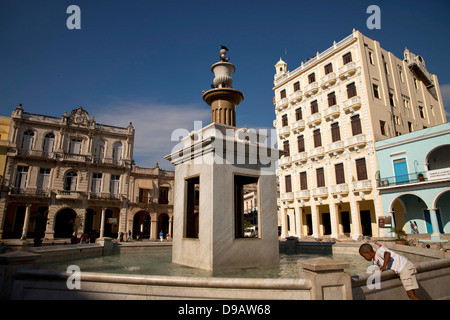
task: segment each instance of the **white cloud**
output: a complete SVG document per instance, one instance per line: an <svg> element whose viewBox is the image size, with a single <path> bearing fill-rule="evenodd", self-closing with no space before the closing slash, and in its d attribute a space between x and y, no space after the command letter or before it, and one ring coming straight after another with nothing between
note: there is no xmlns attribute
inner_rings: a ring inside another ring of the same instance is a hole
<svg viewBox="0 0 450 320"><path fill-rule="evenodd" d="M194 121L203 121L203 125L209 124L210 118L210 108L206 105L172 105L151 103L121 102L100 109L95 116L97 122L103 124L126 127L131 121L135 129L134 158L137 165L144 167L154 167L157 161L161 168L173 170L173 166L168 161L164 159L164 156L170 153L177 143L177 141L171 141L173 131L180 128L189 131L194 130Z"/></svg>

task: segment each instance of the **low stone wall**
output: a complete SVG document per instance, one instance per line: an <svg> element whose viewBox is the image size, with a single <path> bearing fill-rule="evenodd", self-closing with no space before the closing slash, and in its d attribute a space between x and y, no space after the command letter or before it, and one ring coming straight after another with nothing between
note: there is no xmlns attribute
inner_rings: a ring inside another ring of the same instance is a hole
<svg viewBox="0 0 450 320"><path fill-rule="evenodd" d="M450 268L450 259L441 259L437 260L431 260L415 264L417 271L416 277L420 288L415 293L422 299L450 299ZM393 270L381 272L379 278L380 289L375 288L372 289L367 286L367 281L369 278L371 285L375 281L374 276L367 273L352 276L352 292L354 300L407 300L408 298L401 282L397 274Z"/></svg>

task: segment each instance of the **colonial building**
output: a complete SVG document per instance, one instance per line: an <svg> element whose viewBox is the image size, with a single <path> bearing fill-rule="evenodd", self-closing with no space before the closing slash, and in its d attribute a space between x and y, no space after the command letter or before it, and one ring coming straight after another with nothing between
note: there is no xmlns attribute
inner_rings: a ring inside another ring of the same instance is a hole
<svg viewBox="0 0 450 320"><path fill-rule="evenodd" d="M403 61L381 47L379 43L354 30L349 36L308 60L292 71L288 71L287 64L281 60L275 65L276 71L274 78L274 99L276 118L273 125L277 130L279 147L285 151L285 155L279 162L281 237L290 235L319 237L324 236L338 237L344 235L354 237L378 235L377 216L383 215L382 205L377 190L376 180L378 171L374 145L377 141L434 126L445 122L445 115L437 77L427 71L423 57L415 55L405 48Z"/></svg>
<svg viewBox="0 0 450 320"><path fill-rule="evenodd" d="M155 168L144 168L133 165L131 173L129 192L129 203L127 217L127 225L126 230L131 232L134 237L140 237L153 240L159 239L161 231L164 238L171 237L172 233L173 205L173 194L174 172L170 171L162 170L157 163Z"/></svg>
<svg viewBox="0 0 450 320"><path fill-rule="evenodd" d="M20 106L12 111L8 155L0 202L0 237L5 238L31 237L44 235L47 239L71 237L75 231L80 236L83 231L101 236L109 236L116 237L120 231L126 232L127 213L129 192L128 187L132 169L133 147L135 130L131 124L127 127L116 127L98 123L81 107L59 117L54 117L24 112Z"/></svg>
<svg viewBox="0 0 450 320"><path fill-rule="evenodd" d="M6 163L8 147L9 147L9 138L8 140L10 126L11 118L2 116L0 116L0 187L1 187L4 175Z"/></svg>
<svg viewBox="0 0 450 320"><path fill-rule="evenodd" d="M419 131L381 141L375 143L379 172L379 176L377 180L377 186L382 199L384 216L386 217L383 221L388 222L386 227L400 227L408 234L413 234L417 237L434 240L449 239L450 225L450 122ZM385 232L388 236L391 228L385 228Z"/></svg>

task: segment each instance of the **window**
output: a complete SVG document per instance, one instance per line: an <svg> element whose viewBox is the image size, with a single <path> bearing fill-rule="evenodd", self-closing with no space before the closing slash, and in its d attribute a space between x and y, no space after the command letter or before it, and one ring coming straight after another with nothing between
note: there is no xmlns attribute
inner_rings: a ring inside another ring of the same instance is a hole
<svg viewBox="0 0 450 320"><path fill-rule="evenodd" d="M311 114L314 114L318 112L318 104L317 100L313 100L315 101L312 101L310 105L311 107Z"/></svg>
<svg viewBox="0 0 450 320"><path fill-rule="evenodd" d="M378 89L378 85L374 84L373 85L373 89L374 97L380 99L379 91Z"/></svg>
<svg viewBox="0 0 450 320"><path fill-rule="evenodd" d="M141 203L149 203L149 189L147 189L139 188L139 193L138 202Z"/></svg>
<svg viewBox="0 0 450 320"><path fill-rule="evenodd" d="M40 168L38 179L37 188L39 190L47 190L49 189L50 173L51 169L47 168Z"/></svg>
<svg viewBox="0 0 450 320"><path fill-rule="evenodd" d="M282 99L286 98L286 90L284 89L280 91L280 98Z"/></svg>
<svg viewBox="0 0 450 320"><path fill-rule="evenodd" d="M306 190L308 189L307 180L307 172L305 171L306 172L301 172L300 175L300 189L302 190Z"/></svg>
<svg viewBox="0 0 450 320"><path fill-rule="evenodd" d="M343 163L339 163L341 164L337 164L336 163L335 168L336 184L341 184L345 183L345 179L344 168Z"/></svg>
<svg viewBox="0 0 450 320"><path fill-rule="evenodd" d="M296 82L295 82L293 86L294 92L299 91L300 89L300 82L298 81Z"/></svg>
<svg viewBox="0 0 450 320"><path fill-rule="evenodd" d="M22 140L21 149L25 151L31 151L32 149L33 144L34 140L34 133L32 130L28 130L24 132Z"/></svg>
<svg viewBox="0 0 450 320"><path fill-rule="evenodd" d="M418 83L416 78L414 76L414 83L415 89L418 89Z"/></svg>
<svg viewBox="0 0 450 320"><path fill-rule="evenodd" d="M102 163L103 161L105 150L105 142L101 140L98 140L95 148L94 161L94 162L98 163Z"/></svg>
<svg viewBox="0 0 450 320"><path fill-rule="evenodd" d="M74 154L81 154L82 139L71 139L69 146L69 153Z"/></svg>
<svg viewBox="0 0 450 320"><path fill-rule="evenodd" d="M301 108L297 108L295 111L296 117L296 121L301 120L302 120L303 116L302 118L302 112Z"/></svg>
<svg viewBox="0 0 450 320"><path fill-rule="evenodd" d="M316 171L317 185L318 189L320 187L324 187L325 185L324 169L322 168L317 168Z"/></svg>
<svg viewBox="0 0 450 320"><path fill-rule="evenodd" d="M120 175L111 175L110 188L110 194L114 195L118 195L120 191Z"/></svg>
<svg viewBox="0 0 450 320"><path fill-rule="evenodd" d="M328 106L330 107L334 105L336 105L336 97L335 92L331 92L333 93L328 94Z"/></svg>
<svg viewBox="0 0 450 320"><path fill-rule="evenodd" d="M300 152L304 152L305 150L304 137L305 136L301 135L297 137L298 150L299 154Z"/></svg>
<svg viewBox="0 0 450 320"><path fill-rule="evenodd" d="M356 115L351 117L351 123L353 137L354 136L362 133L362 129L361 125L360 116L358 115Z"/></svg>
<svg viewBox="0 0 450 320"><path fill-rule="evenodd" d="M408 128L409 132L413 132L413 130L412 123L408 121Z"/></svg>
<svg viewBox="0 0 450 320"><path fill-rule="evenodd" d="M256 177L243 176L235 175L234 178L234 192L235 198L234 196L235 220L235 238L244 238L245 227L244 218L245 218L244 214L245 210L244 203L244 197L246 190L250 188L253 189L257 189L258 182L258 178ZM255 227L255 231L257 230Z"/></svg>
<svg viewBox="0 0 450 320"><path fill-rule="evenodd" d="M113 164L118 165L122 164L121 163L122 157L122 143L118 142L117 141L114 145L113 150Z"/></svg>
<svg viewBox="0 0 450 320"><path fill-rule="evenodd" d="M96 194L100 194L102 190L101 188L102 178L102 173L93 173L91 187L91 192Z"/></svg>
<svg viewBox="0 0 450 320"><path fill-rule="evenodd" d="M395 107L394 98L392 93L389 93L390 106L391 105L393 107Z"/></svg>
<svg viewBox="0 0 450 320"><path fill-rule="evenodd" d="M401 82L404 83L404 79L402 70L400 66L399 67L399 74Z"/></svg>
<svg viewBox="0 0 450 320"><path fill-rule="evenodd" d="M333 68L332 63L327 64L324 68L325 72L325 76L326 75L333 72Z"/></svg>
<svg viewBox="0 0 450 320"><path fill-rule="evenodd" d="M369 57L369 61L371 65L374 65L373 58L373 54L370 50L368 53Z"/></svg>
<svg viewBox="0 0 450 320"><path fill-rule="evenodd" d="M354 82L348 85L347 86L347 93L348 99L349 99L357 95L356 87Z"/></svg>
<svg viewBox="0 0 450 320"><path fill-rule="evenodd" d="M312 82L316 82L315 73L313 73L309 75L308 78L309 84L314 83Z"/></svg>
<svg viewBox="0 0 450 320"><path fill-rule="evenodd" d="M345 65L351 62L352 62L352 57L351 52L348 53L343 56L343 64Z"/></svg>
<svg viewBox="0 0 450 320"><path fill-rule="evenodd" d="M28 172L28 167L22 166L18 166L15 180L15 185L14 183L15 188L25 189L26 188Z"/></svg>
<svg viewBox="0 0 450 320"><path fill-rule="evenodd" d="M331 124L331 130L332 142L335 142L341 140L339 127L339 123L335 123Z"/></svg>
<svg viewBox="0 0 450 320"><path fill-rule="evenodd" d="M44 156L47 157L51 156L53 154L54 148L55 137L53 133L47 133L44 138L43 148Z"/></svg>
<svg viewBox="0 0 450 320"><path fill-rule="evenodd" d="M77 183L77 173L74 171L70 171L66 173L64 183L64 190L69 191L76 191Z"/></svg>
<svg viewBox="0 0 450 320"><path fill-rule="evenodd" d="M313 133L314 143L314 147L316 148L322 146L321 141L321 136L320 129L316 129L316 131L315 129Z"/></svg>
<svg viewBox="0 0 450 320"><path fill-rule="evenodd" d="M285 192L287 193L292 192L291 177L291 175L286 175L285 178Z"/></svg>
<svg viewBox="0 0 450 320"><path fill-rule="evenodd" d="M195 178L186 179L185 183L187 191L186 193L187 199L186 203L185 226L185 238L199 238L199 211L200 181L199 177L193 177Z"/></svg>
<svg viewBox="0 0 450 320"><path fill-rule="evenodd" d="M282 116L282 127L288 126L288 118L286 114Z"/></svg>
<svg viewBox="0 0 450 320"><path fill-rule="evenodd" d="M366 166L366 162L365 158L361 158L363 159L357 159L356 161L357 177L358 181L365 180L367 180L367 173Z"/></svg>
<svg viewBox="0 0 450 320"><path fill-rule="evenodd" d="M168 197L169 191L169 187L160 187L159 192L159 204L168 204L169 202Z"/></svg>
<svg viewBox="0 0 450 320"><path fill-rule="evenodd" d="M290 149L289 142L290 141L287 140L283 141L283 151L285 152L285 156L287 157L290 156Z"/></svg>
<svg viewBox="0 0 450 320"><path fill-rule="evenodd" d="M425 119L424 108L421 106L419 106L419 113L421 118L424 119Z"/></svg>
<svg viewBox="0 0 450 320"><path fill-rule="evenodd" d="M381 121L380 119L380 130L382 135L386 135L386 130L385 125L386 127L386 123L385 121Z"/></svg>

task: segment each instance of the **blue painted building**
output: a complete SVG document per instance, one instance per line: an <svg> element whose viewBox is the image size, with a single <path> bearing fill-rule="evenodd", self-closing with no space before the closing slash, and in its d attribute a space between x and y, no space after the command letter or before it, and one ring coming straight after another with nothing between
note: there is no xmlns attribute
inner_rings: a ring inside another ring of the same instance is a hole
<svg viewBox="0 0 450 320"><path fill-rule="evenodd" d="M377 142L375 144L379 171L377 175L377 187L382 200L383 208L383 216L391 217L392 226L402 227L409 234L429 234L431 240L440 240L443 234L450 234L450 123L445 123L440 125ZM385 228L384 235L390 235L390 228Z"/></svg>

